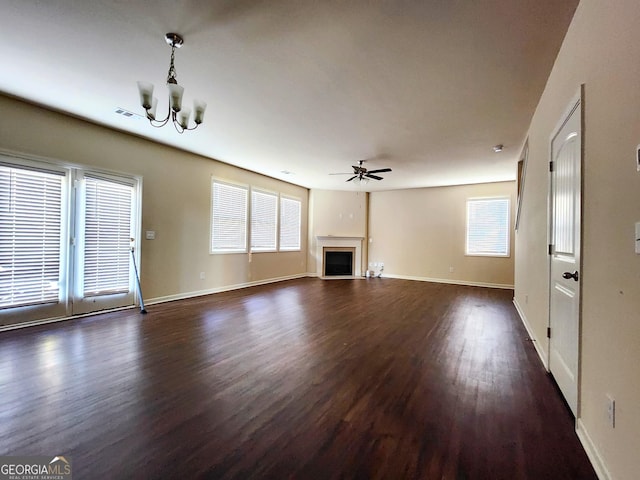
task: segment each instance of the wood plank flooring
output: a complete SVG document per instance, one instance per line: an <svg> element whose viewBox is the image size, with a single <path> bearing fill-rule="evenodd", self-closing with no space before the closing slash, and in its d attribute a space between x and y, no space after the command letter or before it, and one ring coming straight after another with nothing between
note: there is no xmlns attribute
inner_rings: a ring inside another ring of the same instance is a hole
<svg viewBox="0 0 640 480"><path fill-rule="evenodd" d="M322 281L309 278L152 306L146 315L130 310L0 333L0 455L65 455L72 458L74 479L176 478L247 479L597 479L576 436L571 415L542 366L511 303L512 291L384 279Z"/></svg>

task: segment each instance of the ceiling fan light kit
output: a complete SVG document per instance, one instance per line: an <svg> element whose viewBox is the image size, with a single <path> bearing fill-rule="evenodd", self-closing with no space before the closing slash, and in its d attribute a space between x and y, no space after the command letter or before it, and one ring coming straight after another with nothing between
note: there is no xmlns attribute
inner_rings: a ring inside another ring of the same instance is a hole
<svg viewBox="0 0 640 480"><path fill-rule="evenodd" d="M140 98L141 105L145 110L147 118L152 126L159 128L164 126L171 120L177 132L181 134L188 130L195 130L203 121L204 113L206 109L206 102L199 100L194 100L194 120L195 126L189 128L189 124L191 113L191 108L182 108L182 100L184 88L178 84L174 61L176 48L180 48L183 44L184 40L179 34L173 33L166 33L165 38L166 42L171 48L170 64L166 81L169 92L169 109L166 117L161 120L156 120L156 112L158 100L153 95L154 85L148 82L142 81L137 82Z"/></svg>
<svg viewBox="0 0 640 480"><path fill-rule="evenodd" d="M363 185L368 183L370 179L383 180L383 178L374 174L378 173L391 172L392 170L391 168L387 168L372 170L368 171L362 164L367 160L359 160L357 166L352 164L353 172L347 174L353 176L346 180L346 182L350 182L354 180L360 184ZM330 175L339 175L346 174L348 173L336 173Z"/></svg>

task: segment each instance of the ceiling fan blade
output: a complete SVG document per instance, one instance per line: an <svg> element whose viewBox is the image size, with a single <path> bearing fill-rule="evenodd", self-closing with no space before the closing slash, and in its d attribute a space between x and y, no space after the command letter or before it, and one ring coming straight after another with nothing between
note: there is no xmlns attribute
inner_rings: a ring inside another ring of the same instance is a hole
<svg viewBox="0 0 640 480"><path fill-rule="evenodd" d="M367 173L363 176L377 180L381 180L384 178L379 176L373 175L369 172L370 173Z"/></svg>
<svg viewBox="0 0 640 480"><path fill-rule="evenodd" d="M339 173L329 173L329 175L353 175L353 172L341 172Z"/></svg>
<svg viewBox="0 0 640 480"><path fill-rule="evenodd" d="M353 180L359 176L357 175L356 175L352 177L347 180L346 181L348 182Z"/></svg>
<svg viewBox="0 0 640 480"><path fill-rule="evenodd" d="M390 168L382 168L384 169L380 169L372 170L368 171L368 173L379 173L390 172L393 170Z"/></svg>

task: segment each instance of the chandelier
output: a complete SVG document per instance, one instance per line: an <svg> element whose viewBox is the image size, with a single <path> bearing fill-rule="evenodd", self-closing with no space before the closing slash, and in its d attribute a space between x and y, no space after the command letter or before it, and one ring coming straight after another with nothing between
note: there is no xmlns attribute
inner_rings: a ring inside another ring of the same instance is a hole
<svg viewBox="0 0 640 480"><path fill-rule="evenodd" d="M160 121L156 119L157 98L153 96L154 85L148 82L141 81L137 81L141 104L145 110L147 118L152 126L159 128L164 126L171 120L176 130L181 134L188 130L195 130L203 121L204 114L206 107L206 103L200 100L194 100L194 127L189 127L191 109L187 107L182 107L182 99L184 88L177 83L177 75L174 64L175 50L183 45L184 41L180 35L175 33L167 33L165 36L166 41L171 47L171 53L170 64L166 81L169 92L169 110L166 117Z"/></svg>

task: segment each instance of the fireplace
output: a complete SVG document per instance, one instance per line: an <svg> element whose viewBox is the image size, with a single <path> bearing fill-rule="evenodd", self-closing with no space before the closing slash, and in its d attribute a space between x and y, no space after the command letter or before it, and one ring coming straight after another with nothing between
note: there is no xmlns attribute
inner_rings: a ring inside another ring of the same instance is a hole
<svg viewBox="0 0 640 480"><path fill-rule="evenodd" d="M324 268L324 276L353 276L353 264L355 248L348 248L324 247L324 258L323 262Z"/></svg>
<svg viewBox="0 0 640 480"><path fill-rule="evenodd" d="M321 278L337 278L341 277L356 278L360 278L363 276L362 265L362 245L363 237L358 237L336 236L329 235L325 236L316 236L316 256L317 266L316 270ZM330 267L329 272L334 268L338 268L341 273L327 273L325 266L326 260L325 256L326 252L338 252L335 261L345 265L339 265L335 267ZM351 260L349 263L344 252L351 253ZM346 264L350 264L350 272L343 273L346 269Z"/></svg>

